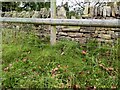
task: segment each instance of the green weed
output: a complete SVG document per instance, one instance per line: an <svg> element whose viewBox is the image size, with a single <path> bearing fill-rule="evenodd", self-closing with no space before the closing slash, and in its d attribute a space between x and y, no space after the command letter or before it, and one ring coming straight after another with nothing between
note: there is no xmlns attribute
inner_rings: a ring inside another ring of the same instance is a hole
<svg viewBox="0 0 120 90"><path fill-rule="evenodd" d="M98 43L95 41L90 42L84 45L79 45L81 44L72 41L66 40L62 40L57 42L56 46L51 46L49 43L49 38L44 39L42 40L35 36L36 35L32 32L28 33L20 31L20 32L15 32L7 29L3 31L3 47L2 54L3 52L2 59L3 57L2 64L2 87L5 88L84 88L94 86L98 88L105 88L118 87L118 61L119 54L118 56L119 47L119 43L112 47L106 46L98 46Z"/></svg>

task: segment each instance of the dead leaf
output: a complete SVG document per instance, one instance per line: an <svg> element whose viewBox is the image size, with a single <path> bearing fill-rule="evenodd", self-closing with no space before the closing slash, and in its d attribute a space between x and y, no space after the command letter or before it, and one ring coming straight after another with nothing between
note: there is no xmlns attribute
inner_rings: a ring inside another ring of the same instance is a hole
<svg viewBox="0 0 120 90"><path fill-rule="evenodd" d="M60 68L62 66L58 65L57 67Z"/></svg>
<svg viewBox="0 0 120 90"><path fill-rule="evenodd" d="M58 71L58 68L53 68L55 69L52 69L51 73L53 77L55 76L57 71Z"/></svg>
<svg viewBox="0 0 120 90"><path fill-rule="evenodd" d="M32 69L33 73L36 69L34 68Z"/></svg>
<svg viewBox="0 0 120 90"><path fill-rule="evenodd" d="M80 72L78 73L82 75L84 74L84 71L82 71Z"/></svg>
<svg viewBox="0 0 120 90"><path fill-rule="evenodd" d="M28 54L32 53L30 52L32 51L28 51Z"/></svg>
<svg viewBox="0 0 120 90"><path fill-rule="evenodd" d="M84 50L82 50L82 54L85 55L88 53Z"/></svg>
<svg viewBox="0 0 120 90"><path fill-rule="evenodd" d="M96 87L94 86L89 86L91 87L87 87L87 90L96 90Z"/></svg>
<svg viewBox="0 0 120 90"><path fill-rule="evenodd" d="M12 67L12 64L9 64L9 67Z"/></svg>
<svg viewBox="0 0 120 90"><path fill-rule="evenodd" d="M115 69L110 67L105 69L108 71L113 71Z"/></svg>
<svg viewBox="0 0 120 90"><path fill-rule="evenodd" d="M21 61L26 62L27 60L27 58L23 58L23 60Z"/></svg>
<svg viewBox="0 0 120 90"><path fill-rule="evenodd" d="M113 86L110 88L114 90L115 89L116 90L117 87L115 86Z"/></svg>
<svg viewBox="0 0 120 90"><path fill-rule="evenodd" d="M107 71L113 71L115 69L110 67L108 68L101 64L98 65L101 67L103 67L101 68Z"/></svg>
<svg viewBox="0 0 120 90"><path fill-rule="evenodd" d="M61 55L64 55L64 52L62 52Z"/></svg>
<svg viewBox="0 0 120 90"><path fill-rule="evenodd" d="M83 62L86 62L86 59L82 59Z"/></svg>
<svg viewBox="0 0 120 90"><path fill-rule="evenodd" d="M3 69L5 70L3 71L8 71L9 69L9 67L7 67Z"/></svg>
<svg viewBox="0 0 120 90"><path fill-rule="evenodd" d="M79 85L73 85L73 90L77 90L81 87Z"/></svg>
<svg viewBox="0 0 120 90"><path fill-rule="evenodd" d="M98 65L101 67L103 67L103 65L101 64Z"/></svg>
<svg viewBox="0 0 120 90"><path fill-rule="evenodd" d="M18 60L15 61L18 62Z"/></svg>
<svg viewBox="0 0 120 90"><path fill-rule="evenodd" d="M41 69L41 66L38 66L39 69Z"/></svg>
<svg viewBox="0 0 120 90"><path fill-rule="evenodd" d="M102 69L106 69L104 65L103 64L99 64L99 65Z"/></svg>
<svg viewBox="0 0 120 90"><path fill-rule="evenodd" d="M57 71L58 69L59 68L55 68L54 71Z"/></svg>

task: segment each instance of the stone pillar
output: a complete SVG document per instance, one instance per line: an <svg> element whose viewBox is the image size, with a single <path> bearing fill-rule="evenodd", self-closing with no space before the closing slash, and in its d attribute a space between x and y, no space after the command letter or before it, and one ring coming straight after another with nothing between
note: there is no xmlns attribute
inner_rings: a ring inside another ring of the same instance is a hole
<svg viewBox="0 0 120 90"><path fill-rule="evenodd" d="M90 8L90 16L93 17L94 17L94 7L92 5Z"/></svg>
<svg viewBox="0 0 120 90"><path fill-rule="evenodd" d="M85 6L85 8L83 12L84 15L88 15L89 4L88 2Z"/></svg>
<svg viewBox="0 0 120 90"><path fill-rule="evenodd" d="M103 12L102 13L103 9L103 8L104 7L100 6L100 16L102 16Z"/></svg>
<svg viewBox="0 0 120 90"><path fill-rule="evenodd" d="M107 14L106 7L105 5L103 8L103 17L105 18Z"/></svg>
<svg viewBox="0 0 120 90"><path fill-rule="evenodd" d="M111 14L111 7L110 6L106 6L106 12L107 16L110 16Z"/></svg>
<svg viewBox="0 0 120 90"><path fill-rule="evenodd" d="M95 6L94 9L94 15L97 16L97 6Z"/></svg>
<svg viewBox="0 0 120 90"><path fill-rule="evenodd" d="M100 14L100 7L101 6L97 7L97 12L99 16Z"/></svg>
<svg viewBox="0 0 120 90"><path fill-rule="evenodd" d="M112 16L115 17L115 10L114 6L110 7L112 8Z"/></svg>
<svg viewBox="0 0 120 90"><path fill-rule="evenodd" d="M117 2L114 2L115 14L118 15L119 13Z"/></svg>
<svg viewBox="0 0 120 90"><path fill-rule="evenodd" d="M119 9L119 17L120 15L120 6L118 7Z"/></svg>

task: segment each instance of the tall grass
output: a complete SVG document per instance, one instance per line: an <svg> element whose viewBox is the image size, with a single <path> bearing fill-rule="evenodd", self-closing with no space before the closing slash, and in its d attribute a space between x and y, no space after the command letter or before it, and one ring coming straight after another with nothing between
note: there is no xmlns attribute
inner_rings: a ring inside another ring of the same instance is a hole
<svg viewBox="0 0 120 90"><path fill-rule="evenodd" d="M49 42L49 38L46 38L40 39L32 32L27 33L25 32L19 31L19 32L12 30L8 29L4 29L3 32L3 43L2 48L3 46L2 53L3 51L2 59L3 57L2 66L2 87L5 88L58 88L88 88L92 86L99 88L111 88L118 87L118 69L119 62L118 57L120 57L119 54L119 48L120 44L116 44L115 46L107 46L109 45L98 46L98 42L94 41L91 41L86 44L82 45L73 41L65 40L58 41L56 45L55 46L51 46Z"/></svg>

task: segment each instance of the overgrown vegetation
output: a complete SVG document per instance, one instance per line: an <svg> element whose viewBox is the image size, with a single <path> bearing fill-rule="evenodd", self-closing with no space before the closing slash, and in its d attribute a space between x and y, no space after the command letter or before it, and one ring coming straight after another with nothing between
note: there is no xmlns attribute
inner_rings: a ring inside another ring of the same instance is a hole
<svg viewBox="0 0 120 90"><path fill-rule="evenodd" d="M2 10L3 12L8 11L15 11L13 10L18 11L24 11L22 10L28 11L37 10L35 11L40 11L41 8L45 8L49 9L50 7L50 2L2 2Z"/></svg>
<svg viewBox="0 0 120 90"><path fill-rule="evenodd" d="M3 32L3 46L2 54L3 52L2 59L3 57L2 64L2 87L5 88L90 88L94 87L101 88L114 88L118 87L118 68L119 62L118 58L120 57L119 54L119 44L115 44L117 45L110 47L112 46L104 45L98 46L98 43L95 41L89 41L91 42L84 45L81 45L77 43L72 41L64 40L58 41L56 45L55 46L51 46L49 42L49 38L45 38L39 39L39 38L35 36L33 32L29 32L16 31L8 29L4 29Z"/></svg>

